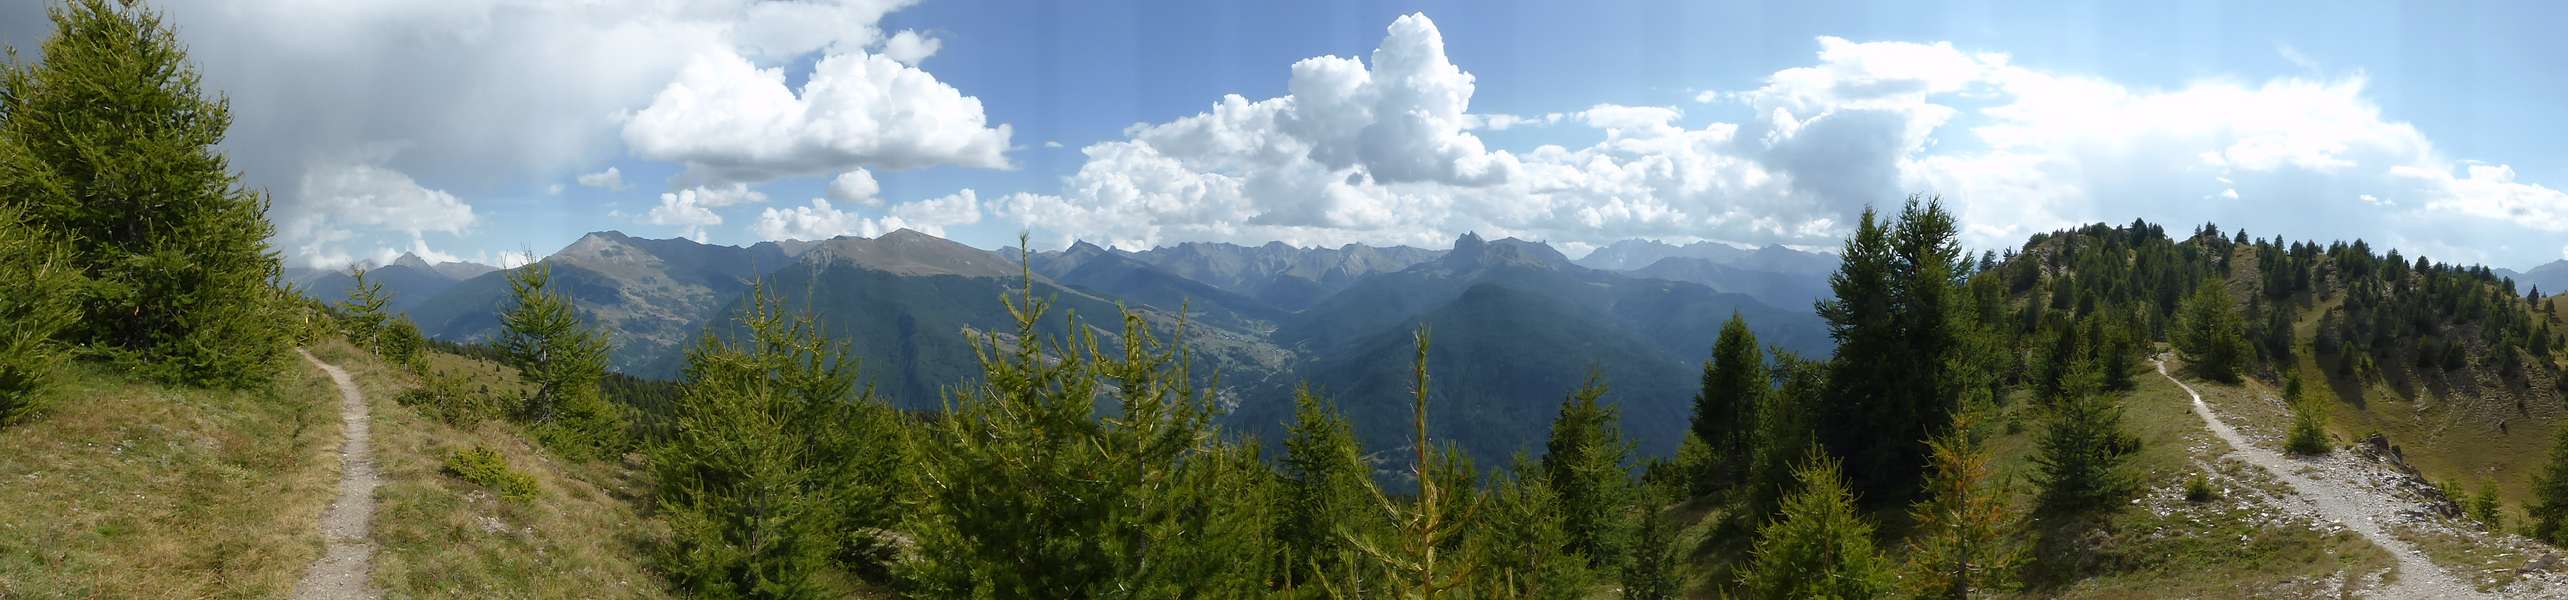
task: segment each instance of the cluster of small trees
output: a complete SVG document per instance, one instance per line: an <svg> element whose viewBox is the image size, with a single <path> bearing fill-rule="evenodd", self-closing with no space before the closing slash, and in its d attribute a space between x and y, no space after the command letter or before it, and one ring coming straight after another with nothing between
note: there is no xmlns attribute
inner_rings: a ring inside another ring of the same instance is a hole
<svg viewBox="0 0 2568 600"><path fill-rule="evenodd" d="M280 322L293 305L272 284L281 266L265 242L273 228L263 216L269 202L263 194L242 186L214 147L230 124L224 101L206 97L174 34L153 11L116 7L103 0L79 0L49 10L56 32L42 47L44 61L0 68L0 419L19 417L34 408L61 357L72 349L175 384L247 389L269 383L286 345Z"/></svg>

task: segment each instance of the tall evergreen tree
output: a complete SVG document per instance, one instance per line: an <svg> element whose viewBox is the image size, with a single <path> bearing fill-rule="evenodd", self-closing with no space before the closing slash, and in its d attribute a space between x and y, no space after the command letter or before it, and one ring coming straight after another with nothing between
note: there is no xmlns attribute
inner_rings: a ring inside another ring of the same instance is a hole
<svg viewBox="0 0 2568 600"><path fill-rule="evenodd" d="M1296 390L1296 417L1284 440L1277 499L1278 511L1275 534L1280 563L1279 576L1289 583L1311 581L1344 571L1339 559L1352 550L1339 532L1351 531L1368 536L1367 522L1356 518L1369 508L1362 483L1370 475L1362 462L1350 421L1306 387Z"/></svg>
<svg viewBox="0 0 2568 600"><path fill-rule="evenodd" d="M658 504L673 533L663 563L682 588L694 595L713 597L803 597L845 592L825 586L832 568L881 577L892 553L885 533L897 526L897 478L901 463L899 421L889 407L855 384L858 365L844 346L825 338L813 317L788 313L782 304L757 287L738 318L745 330L733 339L710 335L688 353L684 387L672 409L673 429L647 452L657 480Z"/></svg>
<svg viewBox="0 0 2568 600"><path fill-rule="evenodd" d="M1563 401L1553 425L1541 465L1545 482L1559 494L1561 517L1569 538L1569 549L1585 557L1591 567L1610 568L1621 564L1628 542L1626 516L1631 508L1632 490L1625 463L1632 445L1621 438L1618 409L1598 402L1608 389L1599 373L1591 373L1583 385Z"/></svg>
<svg viewBox="0 0 2568 600"><path fill-rule="evenodd" d="M575 456L586 456L622 448L625 416L604 398L601 388L609 342L603 333L579 322L572 301L551 286L549 263L538 262L507 273L515 305L500 316L503 328L497 341L503 363L518 370L520 379L534 389L516 409L518 417L535 425L537 436L559 452Z"/></svg>
<svg viewBox="0 0 2568 600"><path fill-rule="evenodd" d="M1740 582L1744 597L1777 600L1815 598L1856 599L1887 597L1894 591L1895 579L1891 565L1875 551L1871 525L1865 521L1842 482L1834 460L1815 454L1796 473L1801 490L1784 501L1780 518L1758 530L1752 559Z"/></svg>
<svg viewBox="0 0 2568 600"><path fill-rule="evenodd" d="M1066 338L1041 336L1038 327L1054 300L1034 296L1030 272L1021 294L1002 295L1018 327L1013 339L986 333L975 345L983 380L956 391L943 412L911 438L911 481L919 495L909 529L916 537L918 554L901 569L920 594L931 597L1141 598L1242 596L1264 589L1272 480L1252 447L1224 442L1210 426L1218 407L1210 389L1193 388L1190 354L1162 343L1136 314L1124 314L1120 351L1111 351L1072 315ZM1099 399L1114 398L1114 417L1096 416Z"/></svg>
<svg viewBox="0 0 2568 600"><path fill-rule="evenodd" d="M2061 397L2054 400L2051 420L2038 441L2037 481L2041 488L2039 503L2043 510L2058 513L2077 513L2106 508L2135 491L2136 484L2126 467L2139 442L2121 429L2121 408L2100 392L2101 376L2093 365L2081 363L2073 371Z"/></svg>
<svg viewBox="0 0 2568 600"><path fill-rule="evenodd" d="M1632 600L1669 600L1682 596L1682 580L1678 573L1681 562L1675 551L1675 532L1664 512L1668 505L1665 498L1670 490L1653 490L1643 505L1631 556L1622 573L1623 597Z"/></svg>
<svg viewBox="0 0 2568 600"><path fill-rule="evenodd" d="M1700 391L1695 399L1691 431L1715 460L1706 465L1711 472L1692 474L1702 480L1695 483L1695 489L1710 490L1736 484L1746 474L1739 459L1748 455L1753 438L1758 406L1764 402L1772 384L1764 362L1763 350L1743 317L1735 311L1722 329L1713 349L1713 356L1704 364Z"/></svg>
<svg viewBox="0 0 2568 600"><path fill-rule="evenodd" d="M87 281L76 295L82 317L66 335L91 351L129 357L164 379L199 385L243 389L266 384L281 362L287 328L276 317L285 298L269 284L280 274L280 261L265 243L274 229L265 217L267 196L240 184L216 147L231 124L226 101L208 96L175 33L155 11L97 0L75 0L49 11L55 32L43 45L43 61L0 69L0 207L22 211L34 228L69 241L71 260Z"/></svg>
<svg viewBox="0 0 2568 600"><path fill-rule="evenodd" d="M2555 436L2545 465L2533 482L2533 497L2529 510L2531 519L2530 532L2533 537L2556 546L2568 546L2568 428L2562 428Z"/></svg>
<svg viewBox="0 0 2568 600"><path fill-rule="evenodd" d="M1595 579L1587 555L1572 550L1574 543L1570 530L1564 527L1565 511L1574 510L1541 475L1542 470L1519 454L1512 470L1517 476L1499 482L1489 494L1480 527L1471 538L1480 556L1472 597L1576 599L1586 597Z"/></svg>
<svg viewBox="0 0 2568 600"><path fill-rule="evenodd" d="M24 223L15 207L0 205L0 427L20 419L38 408L44 392L54 381L63 352L56 334L72 325L79 315L71 294L80 281L63 245Z"/></svg>
<svg viewBox="0 0 2568 600"><path fill-rule="evenodd" d="M1974 591L1985 592L1994 588L2015 563L2019 556L2007 538L2010 521L2003 492L1995 488L1996 479L1991 456L1966 417L1957 417L1951 432L1933 444L1933 472L1927 485L1928 497L1911 509L1917 530L1908 547L1905 583L1913 598L1967 600Z"/></svg>
<svg viewBox="0 0 2568 600"><path fill-rule="evenodd" d="M2233 300L2217 278L2200 284L2184 303L2173 341L2178 351L2204 377L2220 381L2235 382L2253 353L2245 335L2243 321Z"/></svg>
<svg viewBox="0 0 2568 600"><path fill-rule="evenodd" d="M1468 485L1468 460L1458 451L1431 452L1432 441L1428 434L1428 402L1431 382L1427 368L1431 337L1423 325L1414 335L1413 397L1414 457L1411 474L1418 486L1416 495L1408 502L1397 501L1368 479L1367 489L1393 525L1384 543L1350 536L1350 541L1390 574L1385 586L1392 596L1409 600L1431 600L1467 584L1479 565L1471 555L1450 553L1452 546L1469 541L1465 537L1487 497ZM1346 591L1333 589L1333 595L1344 596Z"/></svg>
<svg viewBox="0 0 2568 600"><path fill-rule="evenodd" d="M382 284L369 282L367 278L367 270L360 266L351 266L349 272L353 281L348 298L338 304L347 325L346 332L352 342L361 347L372 347L386 326L388 320L385 309L390 299L384 294Z"/></svg>
<svg viewBox="0 0 2568 600"><path fill-rule="evenodd" d="M1953 357L1965 342L1960 315L1969 311L1959 286L1960 253L1955 222L1938 202L1911 197L1895 223L1884 223L1868 210L1846 245L1838 272L1830 280L1836 297L1817 306L1839 347L1831 367L1829 402L1819 423L1820 440L1843 460L1851 487L1878 502L1900 501L1914 494L1927 456L1926 444L1940 432L1960 403L1960 394L1975 381Z"/></svg>
<svg viewBox="0 0 2568 600"><path fill-rule="evenodd" d="M1761 523L1781 509L1783 499L1794 490L1797 462L1810 455L1816 442L1816 428L1813 415L1822 406L1829 383L1829 370L1825 363L1801 358L1789 352L1778 349L1772 352L1773 363L1782 385L1771 394L1758 412L1755 446L1751 454L1744 510L1737 513L1751 526Z"/></svg>

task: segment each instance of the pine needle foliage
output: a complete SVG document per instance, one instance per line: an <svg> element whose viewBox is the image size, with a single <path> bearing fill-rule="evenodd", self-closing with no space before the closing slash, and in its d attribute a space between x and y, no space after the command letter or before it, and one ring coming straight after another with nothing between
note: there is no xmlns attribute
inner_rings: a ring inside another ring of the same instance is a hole
<svg viewBox="0 0 2568 600"><path fill-rule="evenodd" d="M1280 568L1277 573L1288 587L1345 571L1338 558L1354 549L1338 533L1353 530L1359 535L1373 534L1365 529L1371 521L1360 519L1370 503L1363 488L1369 473L1361 459L1351 422L1322 398L1305 387L1296 391L1296 417L1286 434L1279 469L1275 538Z"/></svg>
<svg viewBox="0 0 2568 600"><path fill-rule="evenodd" d="M1519 475L1501 480L1488 494L1479 529L1471 539L1478 555L1479 570L1471 597L1583 599L1596 579L1585 554L1575 551L1572 534L1563 524L1567 503L1541 475L1539 466L1520 453L1511 472Z"/></svg>
<svg viewBox="0 0 2568 600"><path fill-rule="evenodd" d="M1211 390L1193 387L1191 354L1165 346L1136 313L1124 314L1120 351L1109 351L1095 332L1067 314L1070 334L1054 340L1037 333L1054 300L1033 296L1033 277L1027 272L1022 294L1001 298L1018 327L1013 338L987 332L975 345L984 380L954 392L943 412L911 438L917 555L901 567L917 594L928 597L1083 598L1236 597L1263 590L1269 527L1272 476L1251 447L1220 440L1210 422L1218 412ZM1097 417L1099 401L1112 397L1112 416Z"/></svg>
<svg viewBox="0 0 2568 600"><path fill-rule="evenodd" d="M673 410L671 432L647 452L658 481L658 501L674 534L664 560L682 589L707 597L799 597L821 593L828 571L841 570L881 577L893 552L887 533L897 526L901 443L898 417L867 388L857 387L858 365L845 346L826 338L814 316L793 312L758 286L738 317L744 332L730 339L710 334L689 353L683 388Z"/></svg>
<svg viewBox="0 0 2568 600"><path fill-rule="evenodd" d="M1678 572L1682 562L1676 551L1676 530L1665 513L1668 505L1662 498L1670 495L1666 490L1650 493L1640 513L1631 555L1622 572L1623 597L1632 600L1667 600L1683 596L1682 579Z"/></svg>
<svg viewBox="0 0 2568 600"><path fill-rule="evenodd" d="M80 318L70 296L80 280L63 245L25 224L17 208L0 205L0 427L19 420L40 408L45 390L55 381L64 350L56 335Z"/></svg>
<svg viewBox="0 0 2568 600"><path fill-rule="evenodd" d="M1957 417L1950 433L1932 444L1932 470L1927 487L1928 497L1911 508L1916 534L1909 542L1904 586L1912 598L1965 600L1975 593L1995 590L2022 557L2009 537L2012 522L1992 459L1967 413Z"/></svg>
<svg viewBox="0 0 2568 600"><path fill-rule="evenodd" d="M2122 409L2100 391L2101 375L2092 364L2081 361L2069 374L2062 397L2054 400L2050 421L2037 443L2037 482L2040 487L2039 505L2042 510L2058 514L2079 514L2111 508L2137 490L2137 482L2126 466L2138 449L2139 441L2121 429Z"/></svg>
<svg viewBox="0 0 2568 600"><path fill-rule="evenodd" d="M2534 481L2532 504L2530 508L2530 532L2533 537L2556 546L2568 547L2568 428L2563 428L2555 436L2545 465Z"/></svg>
<svg viewBox="0 0 2568 600"><path fill-rule="evenodd" d="M1859 514L1833 459L1815 452L1795 473L1801 490L1784 500L1780 517L1758 529L1753 558L1739 582L1744 597L1775 600L1814 598L1855 599L1887 597L1894 592L1894 567L1877 553L1872 538L1872 526Z"/></svg>
<svg viewBox="0 0 2568 600"><path fill-rule="evenodd" d="M43 62L23 62L12 50L8 69L0 69L0 207L21 210L31 226L68 243L71 262L86 280L74 294L82 317L64 337L88 352L125 360L158 379L207 387L246 389L267 384L282 362L288 328L276 321L284 299L271 285L282 267L265 240L273 233L266 195L241 185L216 147L231 123L226 100L208 95L176 34L155 11L97 0L75 0L49 10L55 33L42 45Z"/></svg>
<svg viewBox="0 0 2568 600"><path fill-rule="evenodd" d="M1414 457L1410 471L1418 486L1417 495L1406 503L1395 499L1368 479L1366 489L1392 524L1387 540L1379 541L1348 535L1349 540L1388 576L1377 595L1413 600L1425 600L1446 597L1469 583L1479 564L1471 555L1450 551L1461 545L1486 497L1468 482L1470 466L1457 450L1434 451L1429 432L1428 407L1432 383L1427 368L1431 339L1430 331L1422 325L1413 335L1415 350L1412 386L1413 395ZM1333 587L1328 590L1333 597L1349 597L1350 591Z"/></svg>
<svg viewBox="0 0 2568 600"><path fill-rule="evenodd" d="M1760 407L1773 384L1765 366L1763 350L1742 315L1735 312L1724 325L1713 347L1713 356L1704 364L1700 391L1695 399L1690 436L1704 445L1703 450L1716 457L1742 457L1749 454ZM1736 485L1747 475L1741 461L1719 460L1701 466L1707 471L1693 474L1699 479L1692 487L1698 493L1706 493Z"/></svg>
<svg viewBox="0 0 2568 600"><path fill-rule="evenodd" d="M535 425L536 436L557 452L574 457L609 455L624 449L626 414L604 398L601 388L609 342L603 333L579 321L571 300L551 286L549 264L540 262L509 272L507 277L515 303L501 318L503 328L497 341L503 363L519 370L520 378L533 390L516 409L518 419Z"/></svg>
<svg viewBox="0 0 2568 600"><path fill-rule="evenodd" d="M1543 482L1559 496L1561 524L1568 536L1569 550L1585 557L1589 566L1611 572L1623 562L1629 543L1629 515L1634 495L1626 464L1632 445L1621 438L1619 410L1599 401L1609 391L1601 375L1592 371L1584 383L1563 401L1553 425L1541 465Z"/></svg>
<svg viewBox="0 0 2568 600"><path fill-rule="evenodd" d="M2245 326L2235 302L2217 279L2196 286L2181 306L2176 330L2170 335L2179 354L2203 377L2224 382L2236 382L2254 352L2245 335Z"/></svg>
<svg viewBox="0 0 2568 600"><path fill-rule="evenodd" d="M372 347L387 325L388 320L385 309L390 299L384 292L381 284L368 281L367 270L360 266L351 266L349 272L353 281L349 293L349 297L338 305L349 341L361 347Z"/></svg>

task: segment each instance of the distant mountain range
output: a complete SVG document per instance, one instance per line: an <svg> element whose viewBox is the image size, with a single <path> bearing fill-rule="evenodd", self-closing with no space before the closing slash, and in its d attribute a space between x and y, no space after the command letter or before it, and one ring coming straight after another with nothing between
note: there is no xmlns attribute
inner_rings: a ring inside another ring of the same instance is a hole
<svg viewBox="0 0 2568 600"><path fill-rule="evenodd" d="M2568 258L2544 264L2523 272L2518 272L2507 269L2499 268L2492 270L2499 276L2513 279L2517 284L2518 291L2527 292L2536 287L2541 289L2545 297L2568 291Z"/></svg>
<svg viewBox="0 0 2568 600"><path fill-rule="evenodd" d="M818 315L832 337L850 344L868 383L899 406L928 410L979 373L970 344L983 333L1013 334L1014 324L999 299L1031 274L1037 293L1058 299L1060 311L1042 326L1046 334L1064 334L1070 312L1115 344L1117 307L1133 310L1162 333L1186 323L1184 343L1218 374L1232 429L1273 442L1291 416L1291 390L1306 382L1351 412L1371 448L1405 445L1410 334L1423 324L1434 333L1435 435L1491 462L1537 445L1558 402L1592 371L1605 375L1631 435L1646 453L1671 453L1682 434L1700 368L1721 325L1733 312L1745 316L1765 341L1814 356L1828 351L1826 332L1809 307L1835 263L1834 256L1787 249L1622 242L1576 262L1543 243L1463 235L1449 250L1351 245L1329 248L1190 243L1135 252L1077 243L1064 250L1030 254L986 250L902 229L882 236L724 246L595 232L541 260L587 319L613 336L612 368L644 377L676 377L687 349L703 335L737 331L723 316L740 310L753 283ZM490 340L511 297L504 270L457 276L412 257L370 272L429 336L460 341ZM315 275L306 289L327 300L344 296L346 283Z"/></svg>
<svg viewBox="0 0 2568 600"><path fill-rule="evenodd" d="M498 267L468 262L431 263L411 253L404 253L388 264L368 269L366 273L369 283L380 285L391 299L389 308L397 312L405 313L461 281L497 271ZM346 299L356 282L349 271L301 268L288 268L285 274L287 281L300 286L308 297L334 302Z"/></svg>

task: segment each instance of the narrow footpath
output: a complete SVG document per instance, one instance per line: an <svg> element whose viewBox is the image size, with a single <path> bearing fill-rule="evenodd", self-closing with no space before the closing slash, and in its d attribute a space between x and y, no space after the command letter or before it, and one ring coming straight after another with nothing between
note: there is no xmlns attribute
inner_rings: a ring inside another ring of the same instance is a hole
<svg viewBox="0 0 2568 600"><path fill-rule="evenodd" d="M2302 468L2307 461L2351 460L2337 455L2304 460L2296 459L2253 445L2213 413L2196 390L2170 375L2162 359L2156 365L2159 373L2189 394L2193 411L2216 436L2228 444L2232 454L2286 482L2300 500L2324 521L2339 523L2392 554L2397 564L2397 579L2381 587L2365 590L2375 597L2431 599L2466 598L2493 598L2431 561L2414 546L2388 532L2382 524L2394 521L2406 501L2373 486L2358 485L2322 475L2332 471Z"/></svg>
<svg viewBox="0 0 2568 600"><path fill-rule="evenodd" d="M318 521L326 542L325 554L311 565L295 588L294 597L299 600L374 599L383 596L371 583L373 546L369 531L376 509L375 491L380 482L370 445L370 420L367 402L346 371L315 358L308 351L298 348L296 352L331 378L338 388L345 439L340 454L342 475L337 496Z"/></svg>

